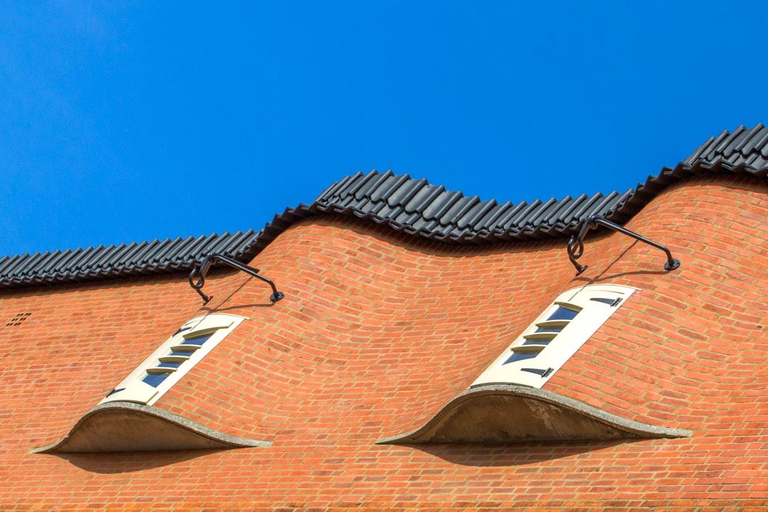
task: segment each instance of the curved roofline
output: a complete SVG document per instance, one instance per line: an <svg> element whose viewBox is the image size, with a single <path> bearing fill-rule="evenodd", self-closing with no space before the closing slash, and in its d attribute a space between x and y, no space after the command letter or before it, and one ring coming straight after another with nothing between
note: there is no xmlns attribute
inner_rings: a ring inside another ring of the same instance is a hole
<svg viewBox="0 0 768 512"><path fill-rule="evenodd" d="M750 129L741 126L732 132L724 131L717 137L712 137L674 168L664 167L658 176L651 176L643 183L622 193L599 194L518 203L487 201L430 184L425 180L387 172L356 173L332 184L310 205L301 204L275 216L260 232L249 231L169 240L146 242L0 257L0 288L9 288L137 276L187 272L207 254L218 252L247 263L291 225L309 217L324 215L337 215L361 218L419 238L460 245L482 244L539 239L571 235L584 218L596 214L621 224L629 220L664 189L688 177L704 174L741 174L764 178L768 175L768 128L760 124Z"/></svg>

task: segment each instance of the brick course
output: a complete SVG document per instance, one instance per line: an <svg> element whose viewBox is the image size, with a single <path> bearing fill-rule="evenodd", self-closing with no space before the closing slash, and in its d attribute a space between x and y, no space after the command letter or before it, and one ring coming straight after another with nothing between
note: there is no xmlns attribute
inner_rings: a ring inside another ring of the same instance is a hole
<svg viewBox="0 0 768 512"><path fill-rule="evenodd" d="M765 509L768 499L768 373L763 364L768 346L768 303L762 293L768 286L768 184L753 177L695 177L664 191L628 223L627 227L668 246L683 265L671 274L663 271L663 253L619 234L589 233L581 262L590 268L576 279L561 240L457 248L415 239L352 218L319 217L291 226L251 262L276 282L287 298L272 306L266 285L239 272L212 273L205 288L215 299L204 308L183 275L4 291L0 298L0 343L3 390L0 412L0 507L7 508L263 509L487 509L508 508L588 510L661 507L666 510ZM472 382L561 291L595 281L641 288L543 388L630 419L695 431L688 439L507 445L379 446L375 440L419 427ZM228 434L274 441L271 447L223 451L34 455L29 450L55 441L187 319L210 310L249 317L155 405ZM15 314L32 313L21 325L4 327Z"/></svg>

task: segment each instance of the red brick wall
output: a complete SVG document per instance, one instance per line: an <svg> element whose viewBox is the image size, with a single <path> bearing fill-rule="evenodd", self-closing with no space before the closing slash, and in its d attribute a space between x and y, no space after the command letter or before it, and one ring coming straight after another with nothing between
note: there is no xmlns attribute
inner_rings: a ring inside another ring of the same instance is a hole
<svg viewBox="0 0 768 512"><path fill-rule="evenodd" d="M420 241L358 221L326 216L288 229L252 262L287 294L285 300L270 306L267 286L243 274L222 273L207 282L211 309L249 317L155 405L227 433L274 441L271 447L224 451L115 454L30 455L28 450L55 441L184 321L198 314L200 299L180 276L4 292L0 301L0 354L3 390L0 412L0 507L62 504L62 508L121 506L164 508L296 508L360 507L371 508L546 506L554 508L675 505L690 508L735 504L763 509L768 500L768 372L766 367L768 301L760 293L768 286L768 186L748 179L700 178L664 192L630 222L628 227L669 246L683 265L677 272L662 272L663 253L619 235L589 234L583 261L591 268L576 280L562 240L464 249ZM695 431L690 439L577 443L539 443L511 446L377 446L376 439L418 427L476 378L560 291L588 282L608 282L641 288L544 387L628 418ZM3 327L18 312L33 313L21 326Z"/></svg>

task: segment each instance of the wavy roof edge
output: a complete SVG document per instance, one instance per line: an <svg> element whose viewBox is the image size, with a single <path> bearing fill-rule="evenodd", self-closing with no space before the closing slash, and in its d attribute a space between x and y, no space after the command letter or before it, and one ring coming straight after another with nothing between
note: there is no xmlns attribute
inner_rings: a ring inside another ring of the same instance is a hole
<svg viewBox="0 0 768 512"><path fill-rule="evenodd" d="M572 233L583 219L596 213L619 223L626 222L666 187L690 176L709 173L745 174L763 178L768 174L768 128L759 124L749 130L741 126L732 132L724 131L717 137L712 137L674 168L664 167L658 176L649 176L645 183L623 193L598 194L513 204L508 202L499 204L494 200L482 201L476 196L466 196L409 176L385 172L358 173L331 184L312 204L289 208L277 215L259 233L252 231L183 238L0 257L0 287L5 288L171 273L187 272L206 255L215 251L245 262L249 261L289 226L308 217L332 214L366 219L412 236L452 244L483 244L564 236Z"/></svg>

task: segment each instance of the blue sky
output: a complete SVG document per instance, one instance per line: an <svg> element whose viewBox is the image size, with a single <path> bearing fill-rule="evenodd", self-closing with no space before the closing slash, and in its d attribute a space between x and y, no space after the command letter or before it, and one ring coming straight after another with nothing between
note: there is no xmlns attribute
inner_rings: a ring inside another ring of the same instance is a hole
<svg viewBox="0 0 768 512"><path fill-rule="evenodd" d="M768 78L760 27L768 15L767 2L527 2L373 1L358 2L0 2L0 255L261 228L277 211L311 200L334 181L357 171L390 169L486 199L517 201L628 189L666 165L671 167L720 130L768 121L768 96L762 90Z"/></svg>

